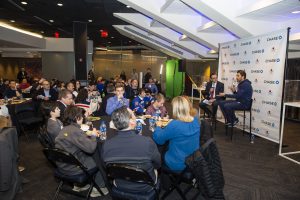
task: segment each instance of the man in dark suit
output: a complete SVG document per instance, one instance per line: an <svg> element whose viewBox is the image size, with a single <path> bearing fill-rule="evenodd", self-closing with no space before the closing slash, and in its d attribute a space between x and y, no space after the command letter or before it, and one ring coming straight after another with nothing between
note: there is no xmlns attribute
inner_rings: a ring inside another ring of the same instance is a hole
<svg viewBox="0 0 300 200"><path fill-rule="evenodd" d="M216 114L218 107L218 100L221 98L216 96L224 92L224 84L221 82L217 81L218 79L217 75L216 73L212 73L210 76L211 81L207 83L206 88L204 94L205 99L200 102L199 106L203 109L205 113L207 113L209 118L212 117L214 118ZM212 108L212 110L208 108L211 106Z"/></svg>
<svg viewBox="0 0 300 200"><path fill-rule="evenodd" d="M41 88L37 91L36 92L33 96L34 101L35 100L42 101L56 101L58 97L57 91L52 88L50 88L50 84L49 81L45 80L44 80L42 84L42 88Z"/></svg>
<svg viewBox="0 0 300 200"><path fill-rule="evenodd" d="M17 79L19 80L19 83L21 83L23 79L28 79L28 75L27 72L26 72L24 67L19 68L22 70L20 71L19 71L17 75Z"/></svg>
<svg viewBox="0 0 300 200"><path fill-rule="evenodd" d="M58 118L62 121L64 118L64 112L67 107L68 106L73 104L73 98L72 93L68 90L65 89L65 90L60 91L59 93L58 102L58 106L60 110L60 118Z"/></svg>

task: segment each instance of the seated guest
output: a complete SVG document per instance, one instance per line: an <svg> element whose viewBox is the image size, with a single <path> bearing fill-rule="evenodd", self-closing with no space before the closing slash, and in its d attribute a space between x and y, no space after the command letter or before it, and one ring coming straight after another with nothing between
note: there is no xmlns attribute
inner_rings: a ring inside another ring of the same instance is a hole
<svg viewBox="0 0 300 200"><path fill-rule="evenodd" d="M4 98L4 92L5 92L8 87L9 89L9 80L5 79L2 80L1 78L0 87L0 99Z"/></svg>
<svg viewBox="0 0 300 200"><path fill-rule="evenodd" d="M106 110L107 104L107 100L112 97L115 96L115 86L111 83L109 83L106 88L107 94L103 97L101 106L100 107L100 116L102 116L107 115Z"/></svg>
<svg viewBox="0 0 300 200"><path fill-rule="evenodd" d="M11 80L9 84L9 88L6 89L4 93L4 97L8 98L12 98L21 97L22 95L21 91L17 88L16 83L16 81L12 80Z"/></svg>
<svg viewBox="0 0 300 200"><path fill-rule="evenodd" d="M38 100L47 101L51 100L52 101L56 101L58 97L58 95L56 91L52 88L50 88L50 84L49 81L45 80L44 80L42 84L42 88L41 88L33 95L33 99Z"/></svg>
<svg viewBox="0 0 300 200"><path fill-rule="evenodd" d="M57 102L43 102L42 105L42 109L46 118L48 119L47 122L47 132L51 140L52 144L54 144L56 138L63 127L63 123L58 119L60 116L60 110Z"/></svg>
<svg viewBox="0 0 300 200"><path fill-rule="evenodd" d="M75 105L83 109L87 112L87 115L89 115L96 111L97 111L98 107L98 103L96 101L96 106L95 106L93 101L92 103L89 99L88 95L88 91L84 88L82 88L79 92L77 98L75 100Z"/></svg>
<svg viewBox="0 0 300 200"><path fill-rule="evenodd" d="M156 94L158 93L158 89L152 78L150 78L148 83L146 83L145 88L148 88L154 96Z"/></svg>
<svg viewBox="0 0 300 200"><path fill-rule="evenodd" d="M27 79L23 79L19 86L19 89L24 90L30 87L30 85L27 81Z"/></svg>
<svg viewBox="0 0 300 200"><path fill-rule="evenodd" d="M68 106L73 104L73 97L70 91L68 90L63 90L59 92L58 102L58 106L60 110L60 119L63 119L64 112L67 107Z"/></svg>
<svg viewBox="0 0 300 200"><path fill-rule="evenodd" d="M130 84L127 85L125 89L126 91L125 90L126 94L126 98L128 99L132 99L135 98L138 94L138 81L136 79L132 79Z"/></svg>
<svg viewBox="0 0 300 200"><path fill-rule="evenodd" d="M59 133L55 140L55 147L64 150L73 155L89 170L90 170L96 167L96 164L94 160L91 155L95 152L97 145L97 141L95 136L87 136L80 128L84 120L84 113L83 115L84 110L78 107L74 106L70 106L65 110L64 121L64 127ZM83 173L83 171L75 166L62 163L57 163L59 170L63 173L70 175L78 175ZM101 189L104 194L108 193L104 183L103 178L99 171L95 178L96 183ZM102 196L94 187L91 194L91 198L92 197Z"/></svg>
<svg viewBox="0 0 300 200"><path fill-rule="evenodd" d="M4 100L2 99L0 99L0 116L9 117L10 117L8 109L6 105L4 105Z"/></svg>
<svg viewBox="0 0 300 200"><path fill-rule="evenodd" d="M152 95L151 96L151 91L147 88L143 89L145 90L145 98L144 96L145 108L146 108L151 105L154 101L154 99Z"/></svg>
<svg viewBox="0 0 300 200"><path fill-rule="evenodd" d="M213 73L210 75L211 81L207 83L205 91L205 96L204 94L205 99L201 101L202 102L198 105L205 111L203 112L207 113L209 118L212 117L214 118L217 112L218 106L218 101L221 99L217 95L224 92L224 84L221 82L217 81L218 79L217 74ZM212 111L208 108L211 106L212 107Z"/></svg>
<svg viewBox="0 0 300 200"><path fill-rule="evenodd" d="M153 138L156 143L160 145L164 145L167 141L169 142L168 149L164 157L164 160L167 167L173 171L181 171L185 169L185 158L191 154L199 148L200 129L200 125L198 119L190 115L190 107L188 101L183 97L179 96L172 99L173 120L163 129L158 126L162 126L161 125L161 121L157 123L158 127L155 130L153 134Z"/></svg>
<svg viewBox="0 0 300 200"><path fill-rule="evenodd" d="M106 113L109 115L111 115L113 111L123 106L129 107L129 100L125 98L124 97L124 85L120 83L119 83L115 85L116 91L116 92L115 96L112 97L107 100Z"/></svg>
<svg viewBox="0 0 300 200"><path fill-rule="evenodd" d="M164 105L165 101L165 97L161 94L160 93L155 96L155 100L147 109L145 114L147 115L151 115L152 116L157 114L161 117L165 117L167 115L167 111Z"/></svg>
<svg viewBox="0 0 300 200"><path fill-rule="evenodd" d="M79 92L83 87L82 88L81 83L78 79L75 83L75 89L74 89L78 94Z"/></svg>
<svg viewBox="0 0 300 200"><path fill-rule="evenodd" d="M103 77L98 77L97 81L97 85L96 86L99 93L102 94L104 93L105 86L104 81L102 78Z"/></svg>
<svg viewBox="0 0 300 200"><path fill-rule="evenodd" d="M123 161L126 163L126 161L133 163L135 160L138 164L142 159L144 163L137 165L149 173L153 180L157 180L157 176L154 170L160 168L161 162L161 157L156 145L151 138L136 134L135 129L136 124L136 120L133 112L124 106L123 107L116 109L112 114L111 118L113 123L117 130L118 130L116 136L106 141L105 142L102 149L102 158L105 163ZM135 192L137 193L150 191L151 187L147 185L139 183L135 183L122 180L116 180L114 184L119 190L123 190L127 192Z"/></svg>
<svg viewBox="0 0 300 200"><path fill-rule="evenodd" d="M57 91L59 92L65 89L65 83L61 81L59 81L57 85Z"/></svg>
<svg viewBox="0 0 300 200"><path fill-rule="evenodd" d="M73 97L74 100L77 96L79 94L77 93L79 92L75 91L75 88L73 82L68 82L66 85L66 89L70 91L72 93Z"/></svg>
<svg viewBox="0 0 300 200"><path fill-rule="evenodd" d="M132 100L131 105L131 109L138 115L142 115L145 111L145 104L144 100L145 94L145 90L141 88L140 90L139 88L139 95Z"/></svg>
<svg viewBox="0 0 300 200"><path fill-rule="evenodd" d="M219 102L219 105L222 111L227 122L227 125L232 126L234 126L239 122L238 118L236 118L235 114L235 110L246 109L250 108L253 91L251 83L247 78L246 80L246 72L243 70L238 70L236 75L236 79L238 83L237 89L235 86L230 87L233 93L234 94L228 94L220 93L219 95L224 97L233 98L237 100L228 100Z"/></svg>

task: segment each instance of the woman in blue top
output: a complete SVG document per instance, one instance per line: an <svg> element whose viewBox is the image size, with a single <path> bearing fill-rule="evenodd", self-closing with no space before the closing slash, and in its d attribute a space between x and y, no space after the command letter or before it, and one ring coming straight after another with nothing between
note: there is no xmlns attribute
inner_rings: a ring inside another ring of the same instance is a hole
<svg viewBox="0 0 300 200"><path fill-rule="evenodd" d="M173 114L174 121L173 119L164 129L161 128L159 123L153 135L153 138L156 143L161 145L168 141L169 141L169 147L164 157L165 163L171 170L176 171L182 171L185 167L185 158L191 154L199 148L200 129L200 125L198 119L190 115L190 109L189 102L183 96L179 96L174 98L172 102Z"/></svg>

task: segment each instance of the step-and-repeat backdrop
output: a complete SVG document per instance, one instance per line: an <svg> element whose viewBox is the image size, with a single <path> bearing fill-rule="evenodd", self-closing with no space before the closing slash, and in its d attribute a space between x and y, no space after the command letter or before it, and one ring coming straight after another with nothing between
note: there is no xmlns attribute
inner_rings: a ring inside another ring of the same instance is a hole
<svg viewBox="0 0 300 200"><path fill-rule="evenodd" d="M218 77L219 81L223 82L225 86L225 93L231 93L229 87L235 84L235 78L237 70L246 70L247 78L252 82L253 92L252 121L252 133L278 143L279 141L281 111L284 77L288 31L287 29L267 34L220 44L219 55L219 60ZM237 127L242 129L243 116L243 112L236 112L240 122ZM246 112L246 130L249 131L249 112Z"/></svg>

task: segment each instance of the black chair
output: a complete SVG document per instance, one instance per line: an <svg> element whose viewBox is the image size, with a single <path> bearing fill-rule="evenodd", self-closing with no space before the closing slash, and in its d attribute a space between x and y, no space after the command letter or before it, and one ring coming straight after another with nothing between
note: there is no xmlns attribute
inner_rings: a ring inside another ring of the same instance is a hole
<svg viewBox="0 0 300 200"><path fill-rule="evenodd" d="M166 166L164 166L160 169L162 169L162 185L165 190L165 191L161 199L165 199L167 197L175 190L177 191L180 196L183 200L187 200L186 196L191 189L196 187L197 184L193 174L191 170L190 170L188 166L182 171L180 172L176 172L171 170ZM188 185L188 187L184 190L181 189L180 184L184 183ZM169 184L167 189L165 184L168 181L163 181L164 176L167 176ZM197 199L200 193L198 190L197 192L193 197L188 199Z"/></svg>
<svg viewBox="0 0 300 200"><path fill-rule="evenodd" d="M44 126L41 126L39 131L38 134L38 138L41 144L44 148L54 148L54 140L53 142L47 131L46 125L42 125Z"/></svg>
<svg viewBox="0 0 300 200"><path fill-rule="evenodd" d="M20 126L20 128L24 135L29 139L29 135L25 132L28 130L34 130L35 134L37 132L40 126L43 122L43 118L38 116L35 110L34 106L32 102L28 102L30 103L27 103L16 105L15 109L15 113L17 120L17 121Z"/></svg>
<svg viewBox="0 0 300 200"><path fill-rule="evenodd" d="M95 182L95 177L98 171L99 171L98 167L93 168L88 170L80 161L71 154L63 150L62 150L55 148L45 148L43 151L48 160L54 165L55 169L54 176L59 179L59 184L57 188L54 196L53 199L57 199L60 191L61 191L88 199L93 188L95 186L99 192L102 196L104 195L97 184ZM73 165L82 170L83 173L78 175L69 175L60 171L56 164L57 162L66 164L71 165ZM81 185L91 184L86 195L83 194L63 187L65 183Z"/></svg>
<svg viewBox="0 0 300 200"><path fill-rule="evenodd" d="M156 183L149 174L148 172L138 167L133 164L117 163L107 163L106 166L107 179L108 179L110 190L110 195L111 195L113 199L118 199L139 200L148 200L159 199L159 181ZM114 184L115 179L122 180L137 183L149 185L151 188L150 190L146 192L136 193L125 191L118 189Z"/></svg>
<svg viewBox="0 0 300 200"><path fill-rule="evenodd" d="M236 110L234 111L243 111L243 136L245 132L245 123L246 115L246 111L250 112L250 116L249 120L250 124L249 130L250 130L249 136L249 140L251 140L252 130L252 107L253 99L251 99L250 104L250 106L248 108ZM231 127L231 142L233 138L233 127ZM226 127L226 134L227 136L228 125Z"/></svg>

